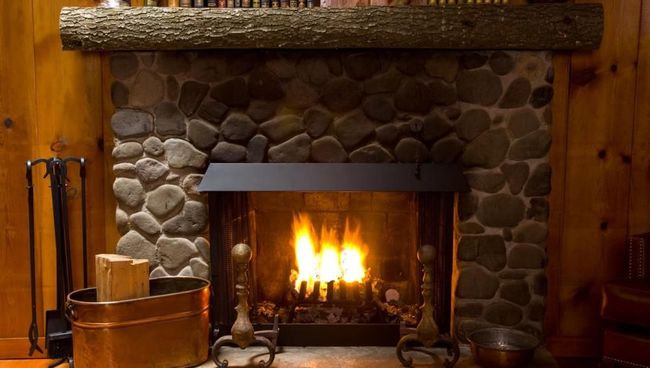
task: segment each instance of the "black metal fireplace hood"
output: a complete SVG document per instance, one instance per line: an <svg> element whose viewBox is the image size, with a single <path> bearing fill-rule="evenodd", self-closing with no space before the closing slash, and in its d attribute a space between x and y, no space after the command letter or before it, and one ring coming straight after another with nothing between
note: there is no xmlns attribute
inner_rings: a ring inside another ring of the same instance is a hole
<svg viewBox="0 0 650 368"><path fill-rule="evenodd" d="M245 192L268 191L317 191L322 192L335 191L436 192L467 192L469 188L460 167L455 164L422 164L398 163L382 164L338 163L334 164L320 163L211 163L208 168L199 186L199 192Z"/></svg>

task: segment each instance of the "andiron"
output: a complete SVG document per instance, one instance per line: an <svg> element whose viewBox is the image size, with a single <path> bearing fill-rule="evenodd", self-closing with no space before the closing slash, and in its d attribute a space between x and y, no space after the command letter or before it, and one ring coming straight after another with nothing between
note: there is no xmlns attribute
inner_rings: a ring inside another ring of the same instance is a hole
<svg viewBox="0 0 650 368"><path fill-rule="evenodd" d="M275 316L272 330L255 331L249 317L249 312L250 308L248 302L249 290L248 273L249 263L252 257L252 250L248 245L241 243L234 246L231 252L232 258L236 266L237 275L235 288L238 299L238 304L235 308L237 313L237 317L231 329L231 335L222 336L213 344L211 353L212 358L219 368L228 368L228 360L218 360L219 349L225 345L238 345L242 350L250 346L265 346L269 352L269 358L267 361L261 360L258 364L259 367L268 367L273 363L279 331L278 324L278 315Z"/></svg>
<svg viewBox="0 0 650 368"><path fill-rule="evenodd" d="M432 292L432 265L435 258L435 248L430 245L422 245L418 251L417 255L418 259L423 266L424 273L422 287L422 294L424 302L421 308L421 319L413 333L408 334L402 337L396 347L396 353L399 360L404 367L412 367L413 361L411 356L404 357L403 353L410 351L418 351L433 356L437 355L429 348L446 348L448 357L444 360L443 364L445 368L452 368L459 359L460 353L458 342L454 339L448 336L440 334L438 327L433 317Z"/></svg>

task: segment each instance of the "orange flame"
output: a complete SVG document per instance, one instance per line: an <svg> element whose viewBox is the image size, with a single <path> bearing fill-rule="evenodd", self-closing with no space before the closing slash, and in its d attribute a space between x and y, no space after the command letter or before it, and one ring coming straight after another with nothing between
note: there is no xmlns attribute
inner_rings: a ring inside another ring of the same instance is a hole
<svg viewBox="0 0 650 368"><path fill-rule="evenodd" d="M308 215L302 213L294 216L293 223L293 241L298 271L294 273L295 289L300 290L301 282L306 281L308 292L312 291L314 282L321 281L321 288L326 288L326 283L330 281L362 282L366 276L365 257L367 248L360 234L361 230L359 226L351 229L347 220L342 242L339 238L335 229L322 226L320 239L318 239L312 223Z"/></svg>

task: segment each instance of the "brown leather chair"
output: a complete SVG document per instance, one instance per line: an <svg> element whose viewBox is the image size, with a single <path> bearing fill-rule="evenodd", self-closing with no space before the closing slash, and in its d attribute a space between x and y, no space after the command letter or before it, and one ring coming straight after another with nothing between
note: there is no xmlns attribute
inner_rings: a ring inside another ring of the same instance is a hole
<svg viewBox="0 0 650 368"><path fill-rule="evenodd" d="M627 274L624 280L606 283L603 288L603 301L601 313L605 326L603 340L603 367L640 368L644 367L650 368L650 233L630 237L627 246Z"/></svg>

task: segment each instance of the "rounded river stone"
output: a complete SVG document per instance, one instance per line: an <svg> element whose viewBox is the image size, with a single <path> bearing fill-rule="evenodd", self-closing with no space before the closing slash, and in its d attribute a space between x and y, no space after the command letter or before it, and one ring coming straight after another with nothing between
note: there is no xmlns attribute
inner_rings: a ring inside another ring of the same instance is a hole
<svg viewBox="0 0 650 368"><path fill-rule="evenodd" d="M488 70L481 69L475 70L464 70L459 73L456 82L457 91L459 100L470 103L486 106L490 106L495 104L501 96L503 90L500 79L495 74Z"/></svg>
<svg viewBox="0 0 650 368"><path fill-rule="evenodd" d="M217 144L212 150L210 156L211 161L220 162L242 162L246 157L246 147L240 145L222 141Z"/></svg>
<svg viewBox="0 0 650 368"><path fill-rule="evenodd" d="M358 83L346 78L334 78L326 83L323 88L320 101L325 106L333 112L346 112L352 110L360 104L363 96L363 93Z"/></svg>
<svg viewBox="0 0 650 368"><path fill-rule="evenodd" d="M171 238L163 236L159 238L156 244L160 255L160 262L163 267L170 270L175 270L185 266L191 258L198 256L198 251L193 243L187 239L183 238Z"/></svg>
<svg viewBox="0 0 650 368"><path fill-rule="evenodd" d="M483 198L480 202L476 215L482 224L491 227L515 227L524 217L525 206L521 198L513 196L508 194L500 193Z"/></svg>
<svg viewBox="0 0 650 368"><path fill-rule="evenodd" d="M187 116L194 114L207 94L209 90L209 86L206 84L200 83L193 81L188 81L183 84L181 88L180 99L178 104L181 111Z"/></svg>
<svg viewBox="0 0 650 368"><path fill-rule="evenodd" d="M334 119L334 117L331 113L324 109L317 107L313 107L307 110L306 110L303 116L303 120L308 134L313 137L319 137L325 133Z"/></svg>
<svg viewBox="0 0 650 368"><path fill-rule="evenodd" d="M283 142L305 131L302 119L296 115L281 115L260 125L260 131L272 141L272 142L279 143Z"/></svg>
<svg viewBox="0 0 650 368"><path fill-rule="evenodd" d="M349 149L354 147L375 131L375 125L362 115L363 114L355 113L342 118L335 122L334 130L337 137L344 147Z"/></svg>
<svg viewBox="0 0 650 368"><path fill-rule="evenodd" d="M303 133L292 138L283 143L270 148L268 151L269 162L305 162L309 159L311 146L311 139L308 134Z"/></svg>
<svg viewBox="0 0 650 368"><path fill-rule="evenodd" d="M185 119L183 115L174 103L164 102L157 105L154 109L156 128L156 132L161 135L181 135L185 134L186 128Z"/></svg>
<svg viewBox="0 0 650 368"><path fill-rule="evenodd" d="M259 163L263 162L268 144L268 139L264 136L259 134L250 139L246 148L246 162L253 163Z"/></svg>
<svg viewBox="0 0 650 368"><path fill-rule="evenodd" d="M153 116L149 113L144 111L133 109L119 109L111 116L111 127L115 136L119 139L125 139L143 136L149 134L153 131L154 121Z"/></svg>
<svg viewBox="0 0 650 368"><path fill-rule="evenodd" d="M147 259L149 262L149 268L155 268L158 264L157 251L156 246L146 239L136 231L132 230L123 236L118 242L116 248L116 253L122 255L129 256L135 259Z"/></svg>
<svg viewBox="0 0 650 368"><path fill-rule="evenodd" d="M392 162L395 160L389 151L380 145L375 143L358 148L350 154L350 158L351 162L366 163L385 163Z"/></svg>
<svg viewBox="0 0 650 368"><path fill-rule="evenodd" d="M456 296L460 298L475 299L492 299L496 293L499 286L499 281L497 277L480 267L472 266L460 270L456 291Z"/></svg>
<svg viewBox="0 0 650 368"><path fill-rule="evenodd" d="M219 134L218 128L211 124L199 119L193 119L188 122L187 136L190 141L197 148L203 150L210 150L218 142Z"/></svg>
<svg viewBox="0 0 650 368"><path fill-rule="evenodd" d="M428 112L433 102L433 95L431 89L423 83L414 79L408 79L401 84L394 96L395 106L401 111L424 114Z"/></svg>
<svg viewBox="0 0 650 368"><path fill-rule="evenodd" d="M207 161L207 155L197 149L187 141L175 138L167 139L164 143L165 157L169 166L173 168L180 168L191 167L199 169L203 168Z"/></svg>
<svg viewBox="0 0 650 368"><path fill-rule="evenodd" d="M246 141L252 137L257 132L258 126L248 115L240 113L231 113L221 125L221 134L227 139L233 141Z"/></svg>
<svg viewBox="0 0 650 368"><path fill-rule="evenodd" d="M489 322L500 325L505 326L513 326L520 322L523 318L523 314L522 309L512 304L505 302L496 302L488 305L485 311L485 319Z"/></svg>
<svg viewBox="0 0 650 368"><path fill-rule="evenodd" d="M117 178L113 184L113 191L117 201L122 205L132 209L136 209L140 207L144 201L145 197L145 193L143 188L139 181L135 179L123 178Z"/></svg>
<svg viewBox="0 0 650 368"><path fill-rule="evenodd" d="M201 233L207 227L208 219L207 207L203 203L196 201L187 201L184 205L181 213L175 216L163 223L162 228L165 234L170 235L195 235Z"/></svg>
<svg viewBox="0 0 650 368"><path fill-rule="evenodd" d="M466 141L471 141L487 130L488 130L491 124L491 119L489 115L485 110L479 109L472 109L464 112L460 117L455 124L456 133L458 137Z"/></svg>
<svg viewBox="0 0 650 368"><path fill-rule="evenodd" d="M154 190L148 194L146 206L149 211L158 218L164 218L169 216L181 208L185 198L185 195L181 188L177 186L169 184L164 184Z"/></svg>
<svg viewBox="0 0 650 368"><path fill-rule="evenodd" d="M312 161L326 163L338 163L347 161L348 156L346 151L338 140L331 136L326 136L312 141L311 154Z"/></svg>
<svg viewBox="0 0 650 368"><path fill-rule="evenodd" d="M488 168L493 168L499 166L504 159L510 145L508 137L505 129L493 129L483 133L476 138L466 146L462 158L463 163L468 167L477 166Z"/></svg>

